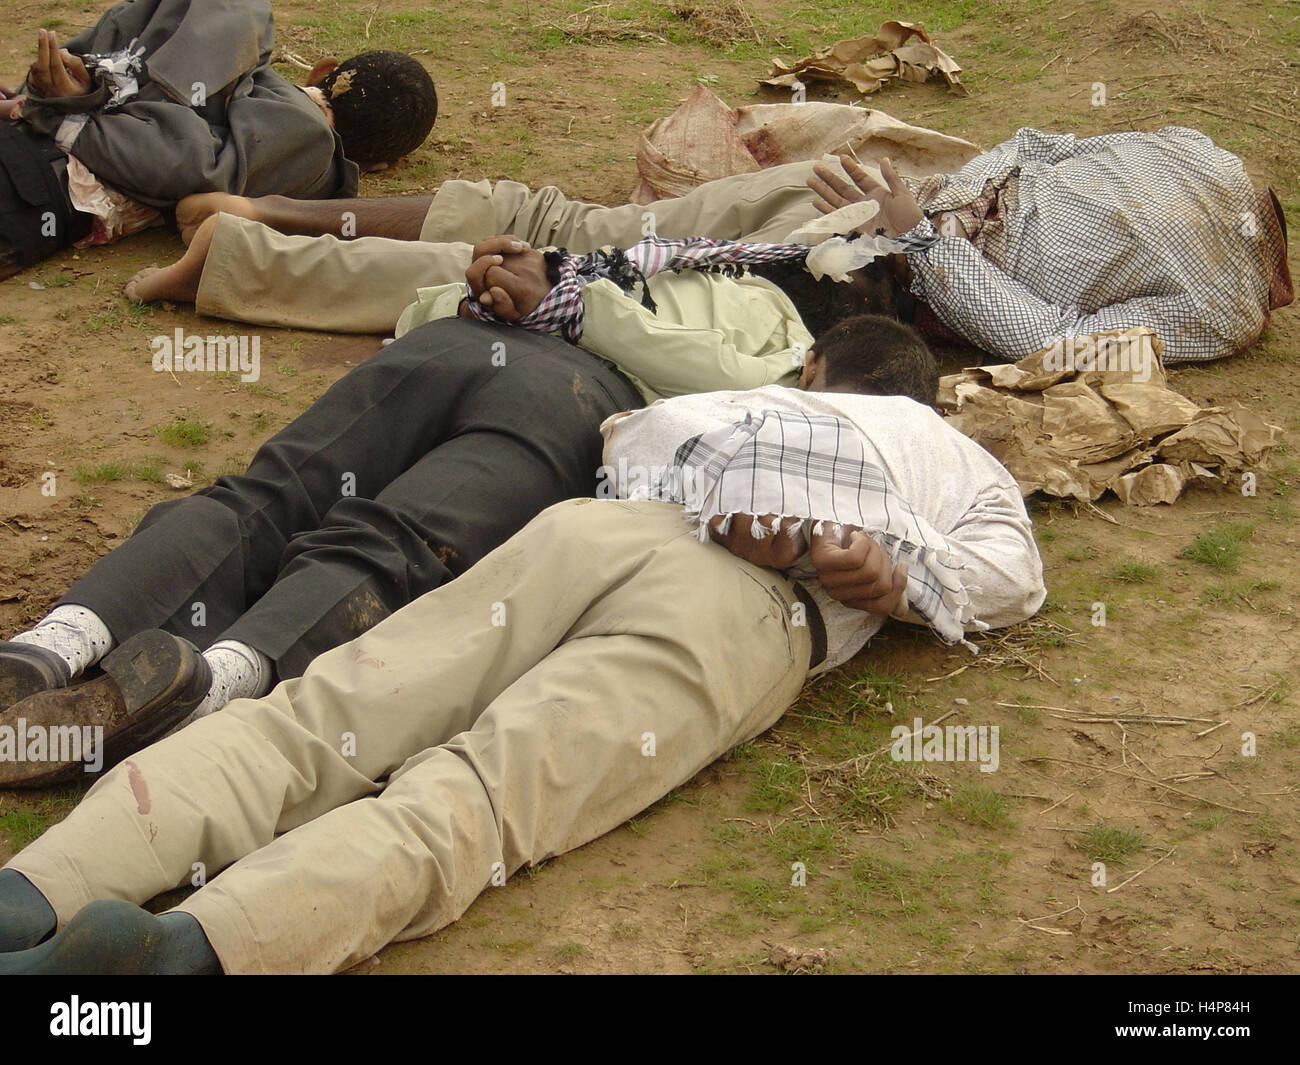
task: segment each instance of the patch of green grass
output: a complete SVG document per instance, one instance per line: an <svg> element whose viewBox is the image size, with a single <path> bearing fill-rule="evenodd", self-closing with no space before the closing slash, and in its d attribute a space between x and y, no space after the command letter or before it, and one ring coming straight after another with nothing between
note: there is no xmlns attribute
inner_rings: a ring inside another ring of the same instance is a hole
<svg viewBox="0 0 1300 1065"><path fill-rule="evenodd" d="M1024 700L1029 697L1022 695L1016 695L1015 700L1016 705L1011 708L1020 720L1029 725L1034 726L1041 724L1042 720L1042 712L1034 707L1024 705Z"/></svg>
<svg viewBox="0 0 1300 1065"><path fill-rule="evenodd" d="M97 465L92 467L84 466L78 466L73 477L81 484L96 484L109 483L124 479L129 475L129 467L123 463L111 462Z"/></svg>
<svg viewBox="0 0 1300 1065"><path fill-rule="evenodd" d="M875 853L868 853L854 861L850 869L852 881L868 892L901 897L901 887L909 886L914 873L906 864Z"/></svg>
<svg viewBox="0 0 1300 1065"><path fill-rule="evenodd" d="M939 951L951 944L955 925L966 923L974 913L1003 916L1002 898L1011 852L987 849L939 857L927 864L905 859L894 859L870 851L851 862L848 880L836 879L829 884L829 896L837 905L839 919L858 924L864 918L895 923L920 946Z"/></svg>
<svg viewBox="0 0 1300 1065"><path fill-rule="evenodd" d="M614 938L623 941L631 941L639 938L641 934L641 929L639 925L634 922L629 920L616 922L611 928L611 932Z"/></svg>
<svg viewBox="0 0 1300 1065"><path fill-rule="evenodd" d="M1288 523L1294 522L1297 516L1295 509L1286 500L1278 500L1266 504L1266 514L1271 521Z"/></svg>
<svg viewBox="0 0 1300 1065"><path fill-rule="evenodd" d="M1226 605L1240 599L1249 606L1251 596L1276 590L1281 587L1280 582L1273 580L1260 580L1247 582L1232 581L1206 587L1200 594L1201 601L1213 605Z"/></svg>
<svg viewBox="0 0 1300 1065"><path fill-rule="evenodd" d="M492 938L488 940L488 945L492 950L512 958L524 955L535 947L535 939L531 936L526 935L513 938Z"/></svg>
<svg viewBox="0 0 1300 1065"><path fill-rule="evenodd" d="M811 874L810 856L830 857L835 850L837 839L834 825L825 821L808 823L792 820L783 822L764 837L769 849L779 856L804 861Z"/></svg>
<svg viewBox="0 0 1300 1065"><path fill-rule="evenodd" d="M573 941L568 941L556 947L553 952L556 959L562 962L571 962L590 955L587 948L581 944Z"/></svg>
<svg viewBox="0 0 1300 1065"><path fill-rule="evenodd" d="M1145 840L1139 829L1120 826L1109 826L1099 822L1091 826L1079 836L1076 844L1091 861L1099 861L1109 864L1121 864L1145 847Z"/></svg>
<svg viewBox="0 0 1300 1065"><path fill-rule="evenodd" d="M539 862L526 865L519 870L519 874L529 880L537 878L550 864L550 858Z"/></svg>
<svg viewBox="0 0 1300 1065"><path fill-rule="evenodd" d="M868 663L835 671L820 679L803 694L787 716L830 723L852 722L861 714L868 714L875 718L888 703L898 710L906 690L906 679L883 671L873 664Z"/></svg>
<svg viewBox="0 0 1300 1065"><path fill-rule="evenodd" d="M20 849L37 839L48 827L52 820L48 816L32 811L19 809L0 813L0 831L7 836L12 847Z"/></svg>
<svg viewBox="0 0 1300 1065"><path fill-rule="evenodd" d="M243 385L244 389L251 394L266 398L282 399L283 395L261 382L250 382Z"/></svg>
<svg viewBox="0 0 1300 1065"><path fill-rule="evenodd" d="M132 475L135 479L152 484L161 484L165 479L159 462L155 460L150 460L143 462L135 463L132 467Z"/></svg>
<svg viewBox="0 0 1300 1065"><path fill-rule="evenodd" d="M763 926L753 915L736 910L727 910L711 918L708 922L710 929L730 937L740 937L752 935Z"/></svg>
<svg viewBox="0 0 1300 1065"><path fill-rule="evenodd" d="M1108 574L1111 579L1127 583L1147 583L1159 576L1160 572L1160 567L1152 563L1131 559L1123 562L1114 567Z"/></svg>
<svg viewBox="0 0 1300 1065"><path fill-rule="evenodd" d="M758 768L757 779L752 788L747 804L752 809L770 811L778 810L790 803L799 800L807 775L802 767L786 759L775 759L764 764Z"/></svg>
<svg viewBox="0 0 1300 1065"><path fill-rule="evenodd" d="M774 866L765 861L761 871L757 870L755 861L741 850L722 853L715 853L703 862L700 868L702 878L708 883L732 892L743 901L746 917L758 916L777 917L799 911L805 904L807 888L791 887L789 865L783 861Z"/></svg>
<svg viewBox="0 0 1300 1065"><path fill-rule="evenodd" d="M1281 822L1272 814L1264 814L1251 825L1251 832L1264 842L1277 843L1282 839L1284 833Z"/></svg>
<svg viewBox="0 0 1300 1065"><path fill-rule="evenodd" d="M1011 821L1011 799L1004 794L978 785L966 784L958 788L946 802L948 809L968 822L982 827L995 828L1006 827Z"/></svg>
<svg viewBox="0 0 1300 1065"><path fill-rule="evenodd" d="M1253 537L1254 525L1246 522L1232 522L1221 524L1201 534L1189 545L1181 551L1179 557L1200 563L1222 571L1232 571L1237 567L1244 553L1244 544Z"/></svg>
<svg viewBox="0 0 1300 1065"><path fill-rule="evenodd" d="M162 483L163 475L160 466L156 461L151 460L146 462L133 463L123 462L111 462L90 466L79 465L73 476L81 484L90 485L110 483L122 480L133 479L155 484Z"/></svg>
<svg viewBox="0 0 1300 1065"><path fill-rule="evenodd" d="M1042 626L1031 628L1025 644L1026 650L1031 653L1041 653L1046 650L1065 647L1071 642L1068 634L1055 627Z"/></svg>
<svg viewBox="0 0 1300 1065"><path fill-rule="evenodd" d="M899 762L883 756L874 760L862 774L835 782L833 793L840 802L837 812L847 821L890 826L898 809L911 799L933 795L935 779L923 763Z"/></svg>
<svg viewBox="0 0 1300 1065"><path fill-rule="evenodd" d="M187 448L201 447L209 441L211 433L210 428L204 423L197 420L178 418L166 425L155 427L155 432L166 443L174 447Z"/></svg>
<svg viewBox="0 0 1300 1065"><path fill-rule="evenodd" d="M125 312L118 308L110 308L90 313L84 319L84 324L87 330L94 332L110 329L114 329L122 325L125 320Z"/></svg>

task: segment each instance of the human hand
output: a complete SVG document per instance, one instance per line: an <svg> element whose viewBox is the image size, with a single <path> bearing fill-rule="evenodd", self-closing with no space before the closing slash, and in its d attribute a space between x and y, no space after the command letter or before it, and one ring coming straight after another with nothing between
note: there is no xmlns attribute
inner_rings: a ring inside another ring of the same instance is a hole
<svg viewBox="0 0 1300 1065"><path fill-rule="evenodd" d="M820 164L814 166L814 174L808 178L808 186L817 195L813 206L824 215L852 203L874 200L880 205L879 213L858 229L864 233L873 233L882 227L891 238L907 232L924 219L924 215L915 199L899 177L888 158L881 158L880 169L886 184L878 183L855 159L841 155L840 161L853 183L846 182L830 169Z"/></svg>
<svg viewBox="0 0 1300 1065"><path fill-rule="evenodd" d="M28 72L28 85L34 91L47 98L58 98L79 96L89 93L93 85L93 81L82 60L58 46L57 36L54 31L41 29L38 33L38 55Z"/></svg>
<svg viewBox="0 0 1300 1065"><path fill-rule="evenodd" d="M725 518L720 515L710 521L710 537L735 555L755 565L781 570L792 566L808 549L802 531L792 537L786 534L790 528L801 523L801 518L787 518L782 521L780 534L770 534L761 539L754 538L752 534L753 516L735 513L732 517L729 533L722 534L719 530ZM765 527L770 528L777 515L767 514L761 519Z"/></svg>
<svg viewBox="0 0 1300 1065"><path fill-rule="evenodd" d="M904 601L907 583L908 563L892 567L887 553L878 542L860 529L850 530L847 545L842 545L842 537L831 531L829 522L822 534L813 536L810 548L810 558L817 570L820 582L829 596L850 608L887 616L893 614Z"/></svg>
<svg viewBox="0 0 1300 1065"><path fill-rule="evenodd" d="M552 286L547 276L546 262L543 254L531 248L527 243L512 236L496 236L481 242L472 249L474 260L466 273L466 279L472 293L481 305L490 309L501 319L512 322L525 318L545 299Z"/></svg>

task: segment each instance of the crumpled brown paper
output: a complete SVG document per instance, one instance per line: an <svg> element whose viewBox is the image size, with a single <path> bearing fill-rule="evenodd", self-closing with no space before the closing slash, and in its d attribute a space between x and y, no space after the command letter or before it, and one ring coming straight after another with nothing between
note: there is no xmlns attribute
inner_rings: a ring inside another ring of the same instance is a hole
<svg viewBox="0 0 1300 1065"><path fill-rule="evenodd" d="M1013 364L970 368L940 379L938 405L950 424L977 441L1009 469L1025 496L1037 493L1092 502L1109 489L1125 504L1142 505L1174 502L1189 483L1199 480L1229 483L1237 474L1263 466L1281 431L1242 406L1202 408L1169 387L1160 358L1163 345L1151 329L1137 328L1078 338L1072 344L1094 353L1089 360L1063 358L1061 345L1046 348Z"/></svg>
<svg viewBox="0 0 1300 1065"><path fill-rule="evenodd" d="M637 154L641 184L631 198L637 204L684 194L702 183L735 174L749 173L787 162L818 159L827 154L853 154L871 170L872 162L888 155L899 173L913 178L955 171L981 152L978 146L968 141L900 121L879 110L825 102L765 104L732 109L704 85L699 85L688 99L670 115L656 121L639 136Z"/></svg>
<svg viewBox="0 0 1300 1065"><path fill-rule="evenodd" d="M961 68L952 58L933 44L922 25L892 20L884 23L876 35L837 42L791 64L774 57L772 74L762 84L786 88L811 81L848 82L865 95L875 92L892 79L921 83L933 76L941 77L952 91L962 96L968 93L959 78Z"/></svg>

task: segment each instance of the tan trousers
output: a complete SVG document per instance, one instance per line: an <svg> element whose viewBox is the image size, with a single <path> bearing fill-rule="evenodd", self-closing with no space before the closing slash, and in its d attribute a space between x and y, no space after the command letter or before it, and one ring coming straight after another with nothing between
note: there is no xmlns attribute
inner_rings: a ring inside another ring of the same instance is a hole
<svg viewBox="0 0 1300 1065"><path fill-rule="evenodd" d="M474 243L497 234L513 234L538 247L556 245L581 254L606 245L628 247L652 232L668 237L701 236L781 242L798 225L816 215L806 183L814 164L799 162L706 183L684 196L641 206L632 204L611 208L569 201L553 186L534 192L516 181L445 182L430 207L418 242L366 237L346 241L331 237L285 236L259 223L224 214L217 223L195 304L199 313L265 325L339 332L388 333L419 287L463 281Z"/></svg>
<svg viewBox="0 0 1300 1065"><path fill-rule="evenodd" d="M483 890L514 870L589 842L641 811L732 747L772 726L804 682L811 645L807 628L792 623L793 589L781 575L746 564L713 543L700 544L673 504L577 500L552 507L459 579L417 600L361 637L318 658L302 678L283 683L262 700L241 700L145 750L103 776L77 808L9 863L46 895L62 923L89 900L112 897L139 903L203 874L214 878L178 908L196 917L228 973L330 972L354 965L393 941L424 936L457 919Z"/></svg>

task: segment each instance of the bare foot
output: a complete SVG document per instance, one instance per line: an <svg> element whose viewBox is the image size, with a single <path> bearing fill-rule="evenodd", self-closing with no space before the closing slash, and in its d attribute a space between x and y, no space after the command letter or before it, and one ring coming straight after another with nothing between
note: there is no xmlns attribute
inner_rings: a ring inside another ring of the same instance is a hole
<svg viewBox="0 0 1300 1065"><path fill-rule="evenodd" d="M196 228L189 248L183 257L175 263L163 268L151 267L136 273L123 288L125 296L134 302L141 303L159 300L169 300L181 303L194 303L219 215L211 215L203 220Z"/></svg>
<svg viewBox="0 0 1300 1065"><path fill-rule="evenodd" d="M176 219L182 241L187 245L191 244L198 226L207 219L219 213L226 213L257 221L262 221L255 199L224 193L209 193L193 194L180 200L175 209Z"/></svg>

